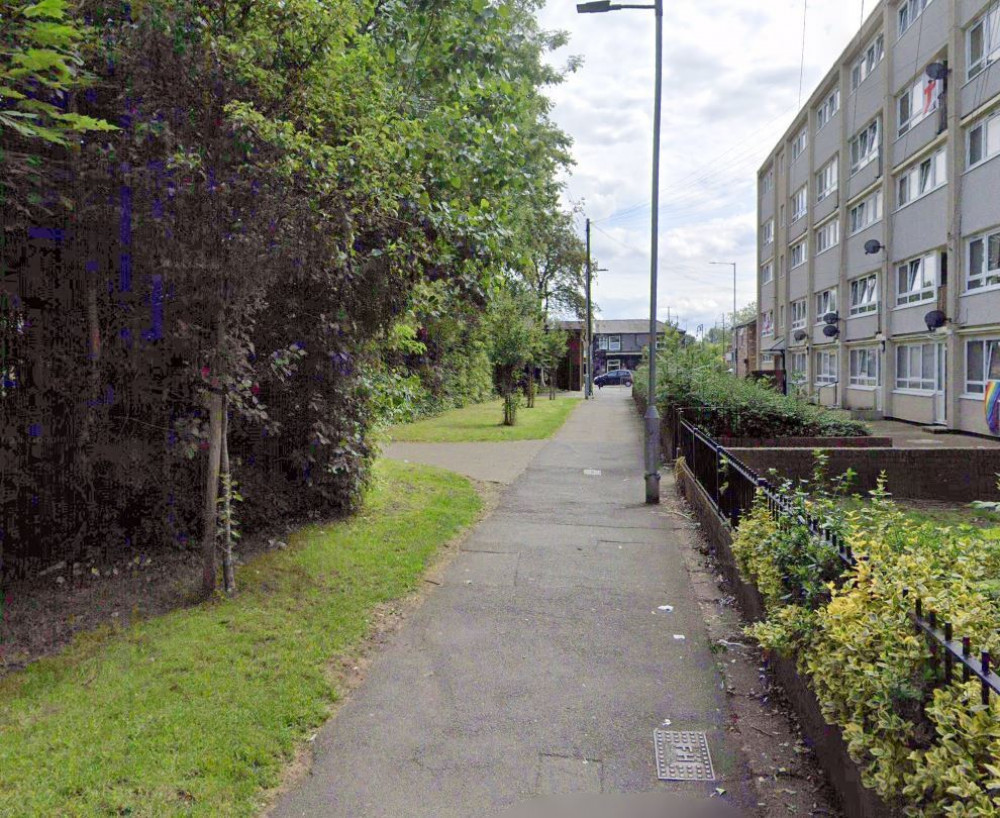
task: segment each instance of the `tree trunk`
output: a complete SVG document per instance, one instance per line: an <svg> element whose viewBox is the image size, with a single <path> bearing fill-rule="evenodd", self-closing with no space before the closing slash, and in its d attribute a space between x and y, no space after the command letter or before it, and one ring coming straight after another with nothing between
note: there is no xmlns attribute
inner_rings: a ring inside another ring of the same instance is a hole
<svg viewBox="0 0 1000 818"><path fill-rule="evenodd" d="M533 367L529 367L528 380L526 390L527 403L526 401L527 408L535 408L536 384L534 376Z"/></svg>
<svg viewBox="0 0 1000 818"><path fill-rule="evenodd" d="M224 410L222 393L214 386L206 395L206 404L209 411L209 447L203 513L203 534L202 545L203 567L203 590L207 596L213 593L217 586L216 544L217 532L217 509ZM217 320L215 356L212 360L213 367L220 368L222 360L224 329L221 314ZM217 374L213 372L213 379L218 383Z"/></svg>
<svg viewBox="0 0 1000 818"><path fill-rule="evenodd" d="M233 488L228 449L228 401L224 399L222 406L221 455L221 463L222 481L224 489L223 505L224 525L223 558L223 575L225 592L229 595L235 594L236 588L233 558L232 535L232 498Z"/></svg>

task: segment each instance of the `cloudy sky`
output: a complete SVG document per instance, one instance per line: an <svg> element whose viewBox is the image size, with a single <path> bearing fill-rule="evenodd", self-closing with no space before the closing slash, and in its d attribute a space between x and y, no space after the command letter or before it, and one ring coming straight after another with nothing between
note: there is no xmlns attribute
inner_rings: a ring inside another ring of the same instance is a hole
<svg viewBox="0 0 1000 818"><path fill-rule="evenodd" d="M737 262L737 303L742 306L755 299L755 173L798 109L805 0L665 0L658 318L679 317L681 326L694 333L699 323L709 327L733 309L732 268L708 264L713 261ZM573 55L581 57L584 65L549 93L555 104L553 118L574 140L575 169L567 184L567 201L582 202L593 223L592 252L606 271L598 274L594 297L604 318L640 318L648 316L654 37L653 11L625 10L602 14L576 14L576 0L548 0L539 20L544 29L568 31L570 45L550 56L553 63L563 66ZM805 102L875 5L877 0L809 0L805 15L805 49L801 96Z"/></svg>

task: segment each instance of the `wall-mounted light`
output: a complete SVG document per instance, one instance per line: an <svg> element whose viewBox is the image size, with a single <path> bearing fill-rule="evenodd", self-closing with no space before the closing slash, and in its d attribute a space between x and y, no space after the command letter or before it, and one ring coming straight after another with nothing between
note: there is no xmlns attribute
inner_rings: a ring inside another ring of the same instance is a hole
<svg viewBox="0 0 1000 818"><path fill-rule="evenodd" d="M884 246L877 239L871 239L865 243L864 248L865 254L870 255L876 254L884 249Z"/></svg>

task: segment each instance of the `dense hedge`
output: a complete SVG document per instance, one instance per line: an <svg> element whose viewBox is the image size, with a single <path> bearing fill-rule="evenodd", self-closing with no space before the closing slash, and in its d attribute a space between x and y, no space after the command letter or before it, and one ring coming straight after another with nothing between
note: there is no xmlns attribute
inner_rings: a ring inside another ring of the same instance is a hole
<svg viewBox="0 0 1000 818"><path fill-rule="evenodd" d="M912 816L1000 816L1000 771L995 761L1000 755L1000 707L995 696L988 707L981 704L978 683L944 684L924 637L916 633L911 618L916 597L954 626L956 636L970 636L974 650L998 651L1000 642L996 626L1000 610L1000 536L967 526L945 528L918 522L901 511L880 488L861 509L845 512L834 495L818 484L808 487L786 485L783 490L792 504L808 510L844 536L858 559L856 568L845 571L833 550L802 527L786 520L779 526L762 499L740 525L733 547L742 574L755 583L766 601L767 619L749 629L762 645L795 658L801 673L809 679L828 721L841 727L851 755L862 767L865 784Z"/></svg>
<svg viewBox="0 0 1000 818"><path fill-rule="evenodd" d="M868 436L871 431L864 423L852 420L843 415L783 394L761 381L737 378L722 369L721 364L705 356L695 344L687 347L668 343L667 348L659 353L657 395L661 411L668 417L676 408L683 408L686 415L712 434L718 436L764 438L834 436ZM637 388L644 392L646 381L644 367L637 375Z"/></svg>

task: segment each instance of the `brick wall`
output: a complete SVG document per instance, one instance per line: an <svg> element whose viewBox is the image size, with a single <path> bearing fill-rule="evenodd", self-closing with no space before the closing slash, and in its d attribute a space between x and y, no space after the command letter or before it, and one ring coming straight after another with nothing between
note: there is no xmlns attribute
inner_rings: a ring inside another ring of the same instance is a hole
<svg viewBox="0 0 1000 818"><path fill-rule="evenodd" d="M852 467L858 474L855 490L864 493L875 487L880 473L886 471L888 492L900 498L964 502L1000 499L996 486L1000 465L1000 449L823 449L829 457L829 475L840 475ZM773 467L782 476L792 479L809 478L815 465L812 450L803 449L754 448L732 448L733 455L763 476Z"/></svg>

